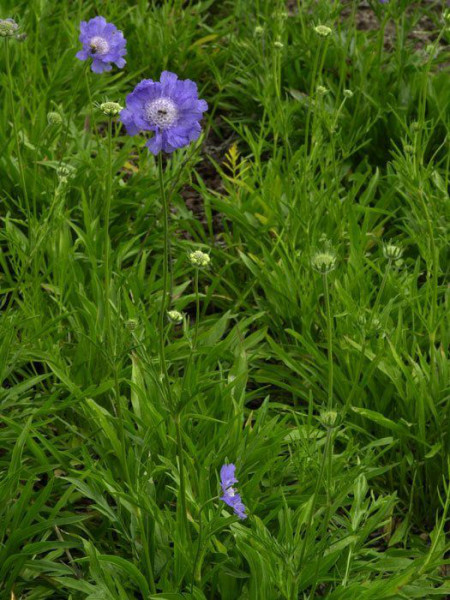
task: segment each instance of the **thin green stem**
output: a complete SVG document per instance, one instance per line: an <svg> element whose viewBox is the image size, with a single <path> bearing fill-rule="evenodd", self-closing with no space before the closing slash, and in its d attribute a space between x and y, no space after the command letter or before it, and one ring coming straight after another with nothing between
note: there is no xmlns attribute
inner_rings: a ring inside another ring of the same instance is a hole
<svg viewBox="0 0 450 600"><path fill-rule="evenodd" d="M345 404L342 417L344 417L347 411L350 406L356 392L362 369L362 365L365 355L367 340L365 334L364 337L359 358L358 364L350 393ZM385 270L375 301L365 328L366 331L370 330L373 320L376 315L377 310L382 297L387 280L387 278L391 268L392 260L388 258L388 263Z"/></svg>
<svg viewBox="0 0 450 600"><path fill-rule="evenodd" d="M112 186L112 179L113 175L112 168L112 119L108 118L107 155L107 166L105 188L105 204L104 227L104 244L105 266L104 272L105 290L105 312L106 334L109 338L111 333L110 306L110 282L111 278L110 269L110 250L109 227L111 206Z"/></svg>
<svg viewBox="0 0 450 600"><path fill-rule="evenodd" d="M203 531L202 512L205 507L209 504L218 499L218 496L217 496L208 500L200 507L199 512L199 532L197 542L197 548L193 564L191 583L191 587L190 591L192 596L193 590L194 582L201 583L201 567L202 561L200 560L201 556L201 547Z"/></svg>
<svg viewBox="0 0 450 600"><path fill-rule="evenodd" d="M175 407L171 395L171 390L165 354L165 323L167 307L168 303L169 279L168 275L170 250L169 245L170 241L169 236L169 205L164 183L163 162L161 152L158 156L158 172L163 213L163 227L164 235L163 258L163 278L161 307L159 317L160 364L161 368L161 375L164 380L166 392L170 410L175 412ZM186 495L183 448L180 416L179 411L175 416L176 438L177 452L179 464L180 488L180 504L182 525L185 539L189 545L189 532L187 516Z"/></svg>
<svg viewBox="0 0 450 600"><path fill-rule="evenodd" d="M196 268L194 278L194 288L196 308L196 315L194 331L193 352L195 352L197 345L198 336L198 332L200 317L200 308L199 285L199 270L200 269Z"/></svg>
<svg viewBox="0 0 450 600"><path fill-rule="evenodd" d="M332 320L329 295L328 274L324 272L323 276L323 280L326 311L327 327L328 373L328 394L327 409L332 411L333 403L333 378L334 374L333 369L333 347L332 324Z"/></svg>
<svg viewBox="0 0 450 600"><path fill-rule="evenodd" d="M87 67L84 72L86 87L87 92L89 101L90 112L89 114L96 139L97 147L97 151L100 147L100 143L98 131L94 124L93 111L93 100L91 92L88 74L88 70Z"/></svg>
<svg viewBox="0 0 450 600"><path fill-rule="evenodd" d="M139 508L139 519L141 528L142 544L143 545L145 562L148 573L150 586L150 590L152 594L156 594L156 588L155 581L154 572L149 550L149 543L145 524L142 513Z"/></svg>
<svg viewBox="0 0 450 600"><path fill-rule="evenodd" d="M165 188L164 179L162 153L158 154L158 172L160 188L163 216L163 234L164 238L163 253L163 271L162 294L159 318L159 332L160 354L160 362L161 374L164 379L168 397L167 399L170 400L170 383L168 377L168 373L165 352L165 326L166 314L168 303L168 288L169 280L168 276L169 262L169 208L167 196Z"/></svg>
<svg viewBox="0 0 450 600"><path fill-rule="evenodd" d="M11 68L9 44L8 38L5 36L5 58L8 82L8 90L12 116L15 142L20 176L21 180L22 188L25 200L28 224L30 222L30 209L25 177L23 161L21 153L16 109L13 93L13 81Z"/></svg>
<svg viewBox="0 0 450 600"><path fill-rule="evenodd" d="M331 428L328 427L324 451L321 462L320 469L316 482L311 503L306 522L305 534L299 559L299 569L302 569L311 526L318 493L322 480L328 454L328 448L331 443Z"/></svg>
<svg viewBox="0 0 450 600"><path fill-rule="evenodd" d="M431 266L428 270L431 275L431 286L432 292L430 318L430 331L429 335L430 339L431 380L433 393L437 391L437 375L436 352L435 342L436 330L436 314L438 299L438 269L439 263L438 252L435 241L432 223L426 202L424 198L423 190L419 188L419 197L427 225L431 256Z"/></svg>
<svg viewBox="0 0 450 600"><path fill-rule="evenodd" d="M186 492L186 487L184 463L183 448L181 424L180 414L178 413L175 418L177 446L177 450L179 465L180 487L180 498L181 518L184 535L184 540L186 544L186 548L190 548L191 544L187 513Z"/></svg>
<svg viewBox="0 0 450 600"><path fill-rule="evenodd" d="M125 479L128 485L131 485L131 480L129 471L127 458L124 425L119 383L117 368L116 362L114 365L114 392L116 401L114 406L119 424L119 432L121 451L121 456L118 458L121 460L124 471Z"/></svg>

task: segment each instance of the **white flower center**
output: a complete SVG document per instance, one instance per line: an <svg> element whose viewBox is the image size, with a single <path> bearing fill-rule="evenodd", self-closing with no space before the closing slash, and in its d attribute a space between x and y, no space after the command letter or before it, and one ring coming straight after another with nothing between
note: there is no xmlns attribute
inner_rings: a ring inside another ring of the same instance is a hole
<svg viewBox="0 0 450 600"><path fill-rule="evenodd" d="M110 46L106 39L99 36L95 36L90 40L89 45L92 53L96 55L105 55L109 50Z"/></svg>
<svg viewBox="0 0 450 600"><path fill-rule="evenodd" d="M228 496L230 497L234 497L236 492L235 493L235 489L233 487L229 487L227 490Z"/></svg>
<svg viewBox="0 0 450 600"><path fill-rule="evenodd" d="M147 103L145 107L146 116L151 125L157 126L161 129L165 129L170 127L174 124L178 117L178 111L174 102L168 98L158 98Z"/></svg>

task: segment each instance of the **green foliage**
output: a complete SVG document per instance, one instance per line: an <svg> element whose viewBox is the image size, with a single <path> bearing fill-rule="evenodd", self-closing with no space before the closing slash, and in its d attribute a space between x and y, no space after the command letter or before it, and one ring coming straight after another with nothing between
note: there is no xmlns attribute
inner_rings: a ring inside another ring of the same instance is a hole
<svg viewBox="0 0 450 600"><path fill-rule="evenodd" d="M14 17L27 39L1 38L0 69L0 222L0 599L87 599L293 600L326 597L334 600L448 597L448 528L450 431L448 270L449 164L449 25L434 2L371 2L372 29L358 28L358 2L246 0L100 2L4 1L0 18ZM165 322L162 357L159 318L163 295L163 220L157 161L145 150L143 137L129 138L115 118L111 128L98 106L105 101L125 104L125 97L141 78L157 78L164 68L196 81L209 107L200 141L164 159L164 185L170 197L170 309L182 312L182 323ZM123 30L128 42L127 68L97 76L76 59L79 22L100 13ZM235 463L239 488L250 517L240 522L220 499L220 467ZM209 265L197 271L188 254L200 250L211 258ZM428 40L418 47L415 31L426 23ZM327 38L316 33L319 23L332 29ZM332 256L322 269L316 256Z"/></svg>

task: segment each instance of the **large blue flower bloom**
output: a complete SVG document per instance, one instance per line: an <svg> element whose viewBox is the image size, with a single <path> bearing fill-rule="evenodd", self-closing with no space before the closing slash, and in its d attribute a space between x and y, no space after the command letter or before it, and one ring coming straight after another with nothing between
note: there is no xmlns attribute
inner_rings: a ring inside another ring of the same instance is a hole
<svg viewBox="0 0 450 600"><path fill-rule="evenodd" d="M121 111L120 119L124 124L129 135L135 135L142 131L152 131L156 134L145 144L155 156L162 150L169 153L190 143L198 138L201 132L200 121L208 106L204 100L199 99L197 86L192 80L179 80L176 74L164 70L158 82L148 79L141 81L126 98L126 107Z"/></svg>
<svg viewBox="0 0 450 600"><path fill-rule="evenodd" d="M220 475L223 494L220 499L223 501L234 510L235 514L241 519L245 519L247 517L246 512L246 508L242 501L241 496L236 491L233 485L238 482L235 476L235 464L224 464L221 469Z"/></svg>
<svg viewBox="0 0 450 600"><path fill-rule="evenodd" d="M101 73L112 69L111 63L115 63L117 67L122 68L126 63L125 59L122 57L126 55L126 40L121 31L117 29L115 25L107 22L104 17L98 16L87 22L80 22L80 34L79 39L84 48L75 55L78 59L83 61L92 58L91 70L96 73Z"/></svg>

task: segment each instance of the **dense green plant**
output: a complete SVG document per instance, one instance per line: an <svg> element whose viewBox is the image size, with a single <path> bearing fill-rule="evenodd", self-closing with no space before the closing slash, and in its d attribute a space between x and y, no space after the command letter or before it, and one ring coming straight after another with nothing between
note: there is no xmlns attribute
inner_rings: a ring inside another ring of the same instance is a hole
<svg viewBox="0 0 450 600"><path fill-rule="evenodd" d="M264 600L327 597L340 600L447 597L450 591L446 578L450 440L448 283L449 145L448 21L437 3L371 2L372 29L358 29L358 2L245 0L102 2L3 1L0 18L15 17L27 39L1 39L0 218L0 595L2 599L210 598ZM158 163L139 140L128 137L116 118L105 116L98 106L107 100L121 103L141 78L157 78L165 68L196 81L209 104L202 140ZM128 42L127 69L96 76L75 59L79 22L101 13L125 32ZM163 232L161 178L170 199L170 309L179 312L161 328L160 311L163 295ZM219 468L229 462L236 464L240 490L250 517L240 522L220 499ZM199 249L211 258L201 270L188 257ZM427 22L426 41L418 48L414 33ZM161 370L161 342L164 346L167 376ZM316 33L318 24L332 29L327 37Z"/></svg>

